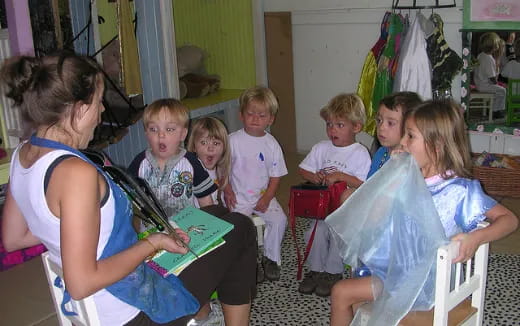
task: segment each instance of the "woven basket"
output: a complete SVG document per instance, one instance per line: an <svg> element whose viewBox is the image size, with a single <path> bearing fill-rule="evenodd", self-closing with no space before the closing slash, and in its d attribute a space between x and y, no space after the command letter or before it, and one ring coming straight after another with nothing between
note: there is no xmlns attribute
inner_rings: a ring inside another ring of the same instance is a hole
<svg viewBox="0 0 520 326"><path fill-rule="evenodd" d="M494 196L515 197L520 198L520 169L501 168L478 166L473 166L473 177L479 180L487 194Z"/></svg>

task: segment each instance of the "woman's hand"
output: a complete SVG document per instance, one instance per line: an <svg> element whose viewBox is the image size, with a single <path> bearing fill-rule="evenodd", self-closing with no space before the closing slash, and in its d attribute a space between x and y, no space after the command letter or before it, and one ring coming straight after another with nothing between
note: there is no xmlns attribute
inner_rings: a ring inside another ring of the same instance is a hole
<svg viewBox="0 0 520 326"><path fill-rule="evenodd" d="M468 260L473 257L480 244L480 243L475 234L469 233L460 233L456 235L450 240L460 242L459 251L458 255L453 261L453 263L464 262Z"/></svg>
<svg viewBox="0 0 520 326"><path fill-rule="evenodd" d="M150 235L147 239L149 240L156 250L164 249L165 250L174 253L185 254L188 252L188 248L183 245L183 243L166 234L162 233L155 233ZM190 237L186 232L178 228L174 230L178 236L187 244L190 242Z"/></svg>

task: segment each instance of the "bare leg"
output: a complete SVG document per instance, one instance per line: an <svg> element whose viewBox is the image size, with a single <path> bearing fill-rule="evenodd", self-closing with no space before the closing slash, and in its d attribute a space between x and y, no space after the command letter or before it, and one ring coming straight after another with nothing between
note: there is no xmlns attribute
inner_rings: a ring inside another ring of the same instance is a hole
<svg viewBox="0 0 520 326"><path fill-rule="evenodd" d="M208 302L200 308L196 315L193 318L196 320L202 320L207 318L210 312L210 306L209 302Z"/></svg>
<svg viewBox="0 0 520 326"><path fill-rule="evenodd" d="M371 281L372 277L362 277L350 279L342 280L338 282L333 286L331 294L331 313L330 326L342 326L349 325L353 318L353 305L360 302L369 301L373 300Z"/></svg>
<svg viewBox="0 0 520 326"><path fill-rule="evenodd" d="M226 326L245 326L249 325L251 304L234 305L230 305L222 303L222 307L224 315L225 323Z"/></svg>

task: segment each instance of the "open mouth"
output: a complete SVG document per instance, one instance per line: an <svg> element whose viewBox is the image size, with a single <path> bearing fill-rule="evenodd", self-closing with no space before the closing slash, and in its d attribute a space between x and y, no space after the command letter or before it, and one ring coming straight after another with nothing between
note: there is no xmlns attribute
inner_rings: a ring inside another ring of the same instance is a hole
<svg viewBox="0 0 520 326"><path fill-rule="evenodd" d="M162 143L159 143L159 151L163 152L166 151L167 147L166 144Z"/></svg>

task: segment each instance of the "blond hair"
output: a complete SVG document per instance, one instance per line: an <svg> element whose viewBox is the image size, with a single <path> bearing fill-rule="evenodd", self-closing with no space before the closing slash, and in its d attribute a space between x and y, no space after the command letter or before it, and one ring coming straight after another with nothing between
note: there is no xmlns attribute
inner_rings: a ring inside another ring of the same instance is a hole
<svg viewBox="0 0 520 326"><path fill-rule="evenodd" d="M279 106L278 101L272 90L266 87L262 86L255 86L244 91L241 95L239 100L240 106L240 112L243 114L249 104L253 101L258 102L266 106L269 110L271 115L275 116L278 110Z"/></svg>
<svg viewBox="0 0 520 326"><path fill-rule="evenodd" d="M177 99L169 98L160 99L153 102L146 107L143 114L143 122L145 129L152 119L159 117L161 113L165 113L169 115L180 123L184 128L188 128L189 120L189 112L188 108Z"/></svg>
<svg viewBox="0 0 520 326"><path fill-rule="evenodd" d="M363 126L366 120L365 107L361 99L358 95L354 94L341 93L337 95L330 100L327 105L320 110L320 116L326 121L333 117L346 119L353 123L359 123Z"/></svg>
<svg viewBox="0 0 520 326"><path fill-rule="evenodd" d="M220 120L214 117L206 117L195 120L192 124L188 141L187 150L192 152L196 152L196 142L200 140L207 133L209 138L217 139L222 142L223 148L223 153L216 165L216 174L218 179L219 189L223 189L227 184L230 172L231 162L231 157L228 139L228 132L224 123Z"/></svg>
<svg viewBox="0 0 520 326"><path fill-rule="evenodd" d="M488 32L483 34L482 34L479 40L479 47L480 51L488 54L492 54L494 52L499 50L500 48L500 42L501 38L500 37L497 33L493 32Z"/></svg>
<svg viewBox="0 0 520 326"><path fill-rule="evenodd" d="M468 137L466 132L464 119L461 107L452 100L435 101L430 100L423 103L409 111L404 120L413 119L418 129L421 133L424 139L425 145L428 155L443 178L448 178L456 176L470 178L471 176L471 161ZM449 173L450 170L454 172L454 175Z"/></svg>

